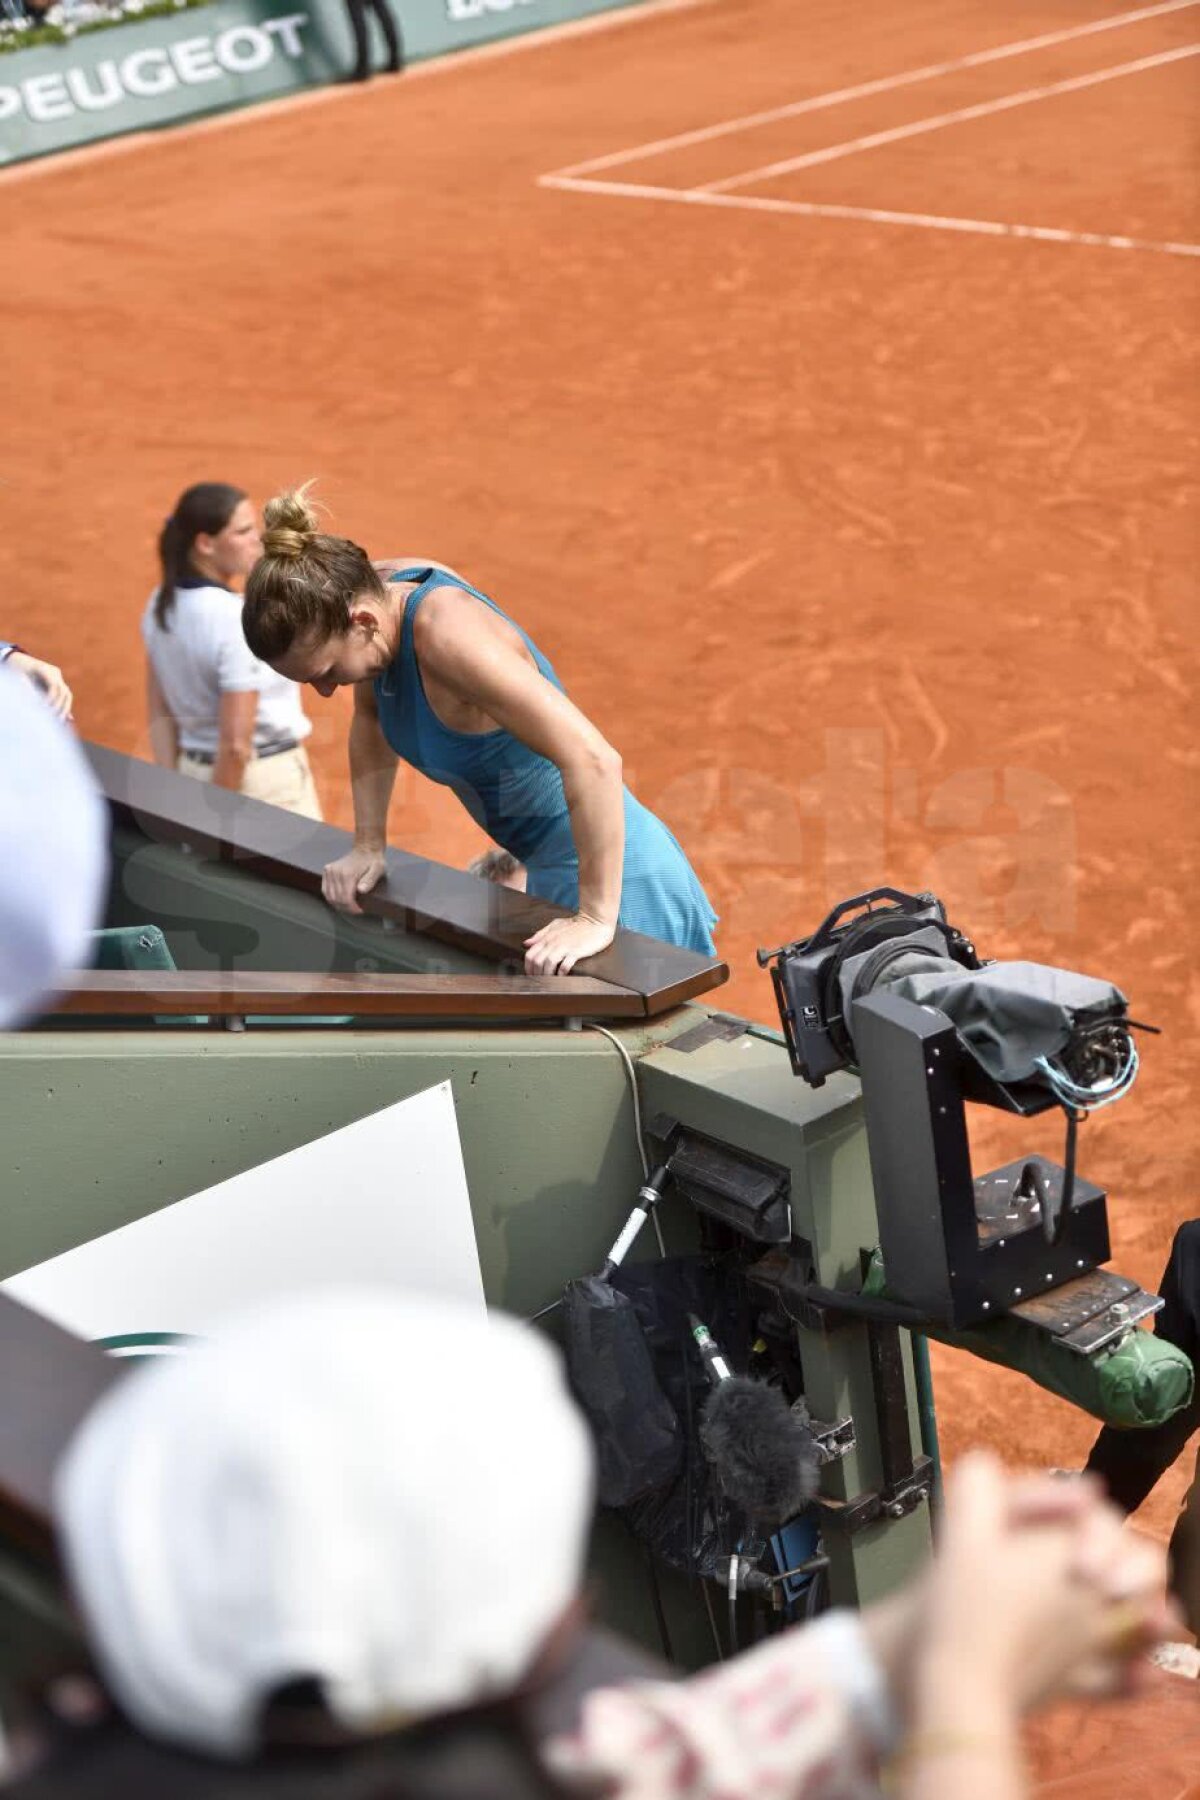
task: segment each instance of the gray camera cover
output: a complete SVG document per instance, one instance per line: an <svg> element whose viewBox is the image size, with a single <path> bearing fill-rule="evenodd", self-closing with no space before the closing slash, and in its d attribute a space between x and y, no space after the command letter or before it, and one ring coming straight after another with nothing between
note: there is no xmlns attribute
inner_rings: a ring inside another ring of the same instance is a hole
<svg viewBox="0 0 1200 1800"><path fill-rule="evenodd" d="M981 1065L997 1080L1010 1083L1038 1075L1037 1059L1058 1055L1067 1044L1077 1024L1125 1016L1125 996L1112 983L1074 972L1026 961L996 962L971 971L940 953L941 935L926 929L894 945L897 953L870 985L871 991L884 991L940 1011L950 1019ZM848 1018L856 977L875 952L848 960L840 975L843 1003Z"/></svg>

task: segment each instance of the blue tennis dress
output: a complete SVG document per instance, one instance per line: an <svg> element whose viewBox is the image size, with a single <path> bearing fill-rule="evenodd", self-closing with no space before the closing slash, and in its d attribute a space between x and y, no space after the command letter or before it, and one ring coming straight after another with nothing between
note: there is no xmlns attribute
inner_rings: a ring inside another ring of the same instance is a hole
<svg viewBox="0 0 1200 1800"><path fill-rule="evenodd" d="M579 906L578 861L560 773L556 765L501 727L485 733L464 733L447 727L436 716L425 695L413 644L414 619L425 596L442 585L460 588L508 618L487 596L444 572L417 566L396 572L390 580L419 583L406 602L398 655L373 684L381 727L391 749L420 772L452 790L491 838L526 866L528 893L573 911ZM625 846L619 925L704 954L714 954L712 928L717 918L699 881L672 833L624 788ZM552 666L524 632L520 633L543 677L564 691Z"/></svg>

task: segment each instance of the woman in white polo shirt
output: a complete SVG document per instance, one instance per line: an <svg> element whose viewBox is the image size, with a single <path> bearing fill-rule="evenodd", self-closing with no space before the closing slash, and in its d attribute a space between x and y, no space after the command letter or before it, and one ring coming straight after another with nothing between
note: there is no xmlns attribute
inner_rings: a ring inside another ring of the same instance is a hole
<svg viewBox="0 0 1200 1800"><path fill-rule="evenodd" d="M303 742L313 729L302 708L299 687L256 658L245 644L241 624L241 597L235 590L262 552L257 514L243 491L225 483L199 483L182 493L159 538L162 579L146 606L141 628L147 655L147 696L151 743L156 763L320 820L321 809Z"/></svg>

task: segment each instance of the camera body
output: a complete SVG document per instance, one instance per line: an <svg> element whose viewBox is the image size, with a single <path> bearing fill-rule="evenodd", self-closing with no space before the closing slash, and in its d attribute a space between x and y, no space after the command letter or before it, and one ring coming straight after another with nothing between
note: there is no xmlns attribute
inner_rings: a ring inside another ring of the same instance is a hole
<svg viewBox="0 0 1200 1800"><path fill-rule="evenodd" d="M759 966L769 966L793 1072L815 1088L822 1086L828 1075L855 1065L855 1059L840 977L849 960L877 951L885 957L890 946L912 941L917 933L932 932L942 941L941 953L971 970L981 966L971 943L947 921L942 901L930 893L911 895L887 886L840 902L811 935L773 951L758 951Z"/></svg>

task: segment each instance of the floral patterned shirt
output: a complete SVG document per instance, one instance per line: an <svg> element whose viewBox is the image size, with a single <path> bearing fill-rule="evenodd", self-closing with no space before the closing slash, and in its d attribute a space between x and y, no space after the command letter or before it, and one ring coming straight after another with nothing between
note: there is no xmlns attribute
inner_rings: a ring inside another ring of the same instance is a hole
<svg viewBox="0 0 1200 1800"><path fill-rule="evenodd" d="M578 1730L549 1744L545 1757L553 1773L572 1791L609 1800L878 1800L880 1760L893 1748L896 1732L884 1683L854 1613L835 1610L813 1624L777 1635L750 1651L682 1682L641 1682L593 1691L585 1700Z"/></svg>

